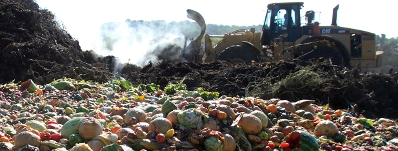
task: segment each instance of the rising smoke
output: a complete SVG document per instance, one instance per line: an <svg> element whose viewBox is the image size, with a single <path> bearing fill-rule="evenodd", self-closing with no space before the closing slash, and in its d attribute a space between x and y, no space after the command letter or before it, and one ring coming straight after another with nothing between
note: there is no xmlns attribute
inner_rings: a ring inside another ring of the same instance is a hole
<svg viewBox="0 0 398 151"><path fill-rule="evenodd" d="M181 53L185 40L183 35L178 27L165 26L167 23L159 21L154 22L140 21L134 21L126 20L128 21L117 23L110 23L104 24L101 28L100 42L97 44L95 52L100 55L104 56L109 55L115 56L119 61L121 63L127 63L134 64L141 67L144 66L150 62L155 63L166 59L169 60L177 60L181 59Z"/></svg>

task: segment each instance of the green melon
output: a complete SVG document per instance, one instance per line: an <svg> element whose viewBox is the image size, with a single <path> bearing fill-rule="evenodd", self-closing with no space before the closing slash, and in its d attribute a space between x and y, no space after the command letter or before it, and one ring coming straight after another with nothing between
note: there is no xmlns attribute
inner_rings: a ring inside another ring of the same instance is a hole
<svg viewBox="0 0 398 151"><path fill-rule="evenodd" d="M314 120L314 114L313 114L310 112L306 112L303 114L303 118L311 120Z"/></svg>
<svg viewBox="0 0 398 151"><path fill-rule="evenodd" d="M147 112L153 112L154 110L158 108L158 106L156 105L146 105L148 106L144 107L144 111Z"/></svg>
<svg viewBox="0 0 398 151"><path fill-rule="evenodd" d="M63 138L69 138L69 136L73 134L78 133L78 128L80 121L83 117L76 117L68 121L62 126L60 131Z"/></svg>
<svg viewBox="0 0 398 151"><path fill-rule="evenodd" d="M177 107L173 102L170 101L172 100L166 100L162 106L161 110L164 116L165 116L169 115L167 114L174 110L178 108Z"/></svg>
<svg viewBox="0 0 398 151"><path fill-rule="evenodd" d="M260 119L262 123L262 127L263 129L267 128L268 124L268 120L269 120L267 116L264 112L257 110L254 111L250 113L250 114L254 115Z"/></svg>
<svg viewBox="0 0 398 151"><path fill-rule="evenodd" d="M336 142L341 143L345 143L346 140L346 136L342 133L340 131L338 132L332 136L332 139Z"/></svg>

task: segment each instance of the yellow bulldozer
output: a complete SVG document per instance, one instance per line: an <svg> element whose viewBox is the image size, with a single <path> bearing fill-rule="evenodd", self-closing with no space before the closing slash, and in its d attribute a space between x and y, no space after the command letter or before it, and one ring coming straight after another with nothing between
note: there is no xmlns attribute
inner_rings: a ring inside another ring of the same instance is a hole
<svg viewBox="0 0 398 151"><path fill-rule="evenodd" d="M300 11L303 6L304 2L285 2L281 3L274 3L268 4L268 8L262 30L262 32L255 32L254 28L247 30L239 30L223 35L211 35L205 34L206 25L202 15L195 11L190 9L187 10L187 17L197 22L201 29L201 33L196 39L192 40L188 46L183 49L183 57L185 61L206 62L210 62L216 60L226 60L235 63L243 63L260 62L272 57L272 61L277 61L285 59L298 59L307 60L321 58L327 58L335 65L347 67L360 67L360 69L377 71L382 64L382 51L377 50L376 45L376 35L370 32L349 28L337 26L337 12L339 4L333 10L332 22L330 26L320 26L319 22L315 21L315 12L311 10L306 12L305 16L306 22L302 23ZM223 38L214 47L212 44L212 37ZM204 36L204 48L202 45L202 40Z"/></svg>

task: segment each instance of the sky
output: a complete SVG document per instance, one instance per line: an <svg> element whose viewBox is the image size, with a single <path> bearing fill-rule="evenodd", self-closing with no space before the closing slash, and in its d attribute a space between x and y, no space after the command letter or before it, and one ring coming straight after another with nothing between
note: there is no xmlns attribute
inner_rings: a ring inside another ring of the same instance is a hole
<svg viewBox="0 0 398 151"><path fill-rule="evenodd" d="M56 18L73 37L78 40L83 50L89 50L98 49L98 35L100 27L103 23L112 22L123 22L127 19L134 20L154 20L177 21L189 20L186 13L186 9L192 9L202 14L207 24L232 25L241 25L246 26L263 24L268 3L277 2L287 2L284 0L275 1L253 0L236 1L216 0L202 0L198 1L186 0L36 0L41 9L47 9L55 14ZM339 26L346 27L368 31L379 35L384 33L389 38L394 37L398 37L398 30L394 29L397 27L390 18L394 15L392 10L396 9L393 1L389 0L368 1L350 0L334 0L330 1L318 0L301 0L305 3L301 11L314 10L321 25L331 25L332 11L335 6L339 3L339 8L337 22Z"/></svg>

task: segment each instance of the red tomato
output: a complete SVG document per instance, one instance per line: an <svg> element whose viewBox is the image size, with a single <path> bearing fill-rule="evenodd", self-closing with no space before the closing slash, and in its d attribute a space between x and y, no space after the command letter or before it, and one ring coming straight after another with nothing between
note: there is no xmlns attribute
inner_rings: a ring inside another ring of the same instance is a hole
<svg viewBox="0 0 398 151"><path fill-rule="evenodd" d="M329 120L333 119L332 118L330 114L326 114L325 117L325 119Z"/></svg>
<svg viewBox="0 0 398 151"><path fill-rule="evenodd" d="M48 132L43 132L40 134L40 138L42 141L46 140L50 140L51 138L51 134Z"/></svg>
<svg viewBox="0 0 398 151"><path fill-rule="evenodd" d="M268 144L269 147L273 149L275 148L275 144L271 141L269 141Z"/></svg>
<svg viewBox="0 0 398 151"><path fill-rule="evenodd" d="M285 142L282 142L280 145L281 148L289 148L290 144L289 146L289 143Z"/></svg>
<svg viewBox="0 0 398 151"><path fill-rule="evenodd" d="M51 134L50 138L52 138L50 139L58 142L62 137L62 135L58 133L54 133L52 134Z"/></svg>

